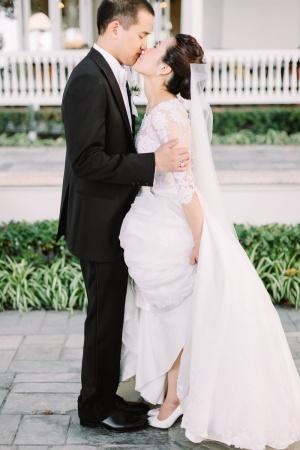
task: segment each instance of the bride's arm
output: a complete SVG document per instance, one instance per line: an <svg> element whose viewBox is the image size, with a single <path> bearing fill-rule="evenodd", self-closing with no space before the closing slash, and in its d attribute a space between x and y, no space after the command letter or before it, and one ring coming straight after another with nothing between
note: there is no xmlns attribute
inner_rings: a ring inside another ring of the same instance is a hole
<svg viewBox="0 0 300 450"><path fill-rule="evenodd" d="M200 245L203 225L203 213L202 206L195 188L191 168L187 171L183 172L172 173L177 189L177 199L181 204L194 239L194 246L190 258L191 265L197 263L198 259ZM157 113L153 120L154 127L159 137L163 141L170 139L178 139L181 145L190 150L191 136L191 130L190 123L186 111L180 108L170 111L166 104L164 110Z"/></svg>
<svg viewBox="0 0 300 450"><path fill-rule="evenodd" d="M191 264L197 263L199 253L203 224L203 213L202 206L195 188L191 168L186 173L174 174L173 175L177 188L178 196L178 200L181 204L192 233L194 241L194 247L190 259ZM181 137L187 147L190 148L190 141L188 131L190 130L183 130Z"/></svg>
<svg viewBox="0 0 300 450"><path fill-rule="evenodd" d="M191 264L194 264L198 262L198 258L200 246L203 224L203 213L201 204L198 195L194 190L192 200L187 203L183 203L182 206L186 216L188 222L191 229L194 241L194 247L190 259Z"/></svg>

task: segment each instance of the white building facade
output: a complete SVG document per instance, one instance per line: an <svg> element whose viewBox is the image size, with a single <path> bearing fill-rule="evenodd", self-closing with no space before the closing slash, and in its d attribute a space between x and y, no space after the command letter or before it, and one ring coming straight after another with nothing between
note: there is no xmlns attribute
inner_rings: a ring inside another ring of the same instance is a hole
<svg viewBox="0 0 300 450"><path fill-rule="evenodd" d="M300 48L300 0L193 0L181 0L182 20L181 27L184 32L196 34L203 46L209 49L295 49Z"/></svg>
<svg viewBox="0 0 300 450"><path fill-rule="evenodd" d="M300 0L166 0L152 0L156 15L155 34L158 39L170 33L181 31L195 35L206 49L295 49L300 48ZM79 32L81 39L79 44L90 46L97 37L96 20L96 12L101 0L67 0L63 1L51 0L14 0L15 19L11 23L17 34L6 34L10 31L5 30L6 46L11 50L11 39L14 44L13 50L30 50L30 22L32 15L38 11L44 14L49 18L50 26L47 30L51 35L51 46L49 50L65 49L64 35L68 27ZM178 25L177 16L181 25Z"/></svg>
<svg viewBox="0 0 300 450"><path fill-rule="evenodd" d="M152 0L156 15L154 30L154 40L158 40L180 31L194 35L204 47L208 73L206 92L209 101L214 104L300 104L300 0ZM0 7L0 89L0 105L56 105L60 103L63 89L69 74L76 63L86 54L87 50L97 38L96 13L101 0L14 0L14 13L8 17ZM146 102L143 96L136 100L141 103Z"/></svg>

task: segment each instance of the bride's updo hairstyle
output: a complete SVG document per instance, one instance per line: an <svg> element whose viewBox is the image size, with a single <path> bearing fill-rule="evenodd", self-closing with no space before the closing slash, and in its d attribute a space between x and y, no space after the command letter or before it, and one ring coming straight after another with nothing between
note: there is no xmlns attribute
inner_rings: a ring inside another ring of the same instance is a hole
<svg viewBox="0 0 300 450"><path fill-rule="evenodd" d="M190 84L190 78L191 74L190 67L190 63L204 63L204 51L196 39L189 35L179 33L175 35L176 43L168 48L162 60L162 61L172 68L173 74L172 78L167 82L167 90L174 95L180 94L184 99L191 99Z"/></svg>

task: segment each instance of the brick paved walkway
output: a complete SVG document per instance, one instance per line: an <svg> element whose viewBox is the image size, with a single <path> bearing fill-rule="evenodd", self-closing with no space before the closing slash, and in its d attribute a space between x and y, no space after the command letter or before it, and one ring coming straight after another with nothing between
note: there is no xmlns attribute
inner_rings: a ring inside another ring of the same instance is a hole
<svg viewBox="0 0 300 450"><path fill-rule="evenodd" d="M138 432L119 434L100 429L94 430L86 429L79 426L76 407L78 393L80 389L80 375L83 325L85 314L80 312L76 313L35 311L21 315L17 312L0 312L0 450L83 450L96 449L167 450L197 449L210 450L221 450L229 448L219 443L206 441L197 445L186 440L179 424L166 431L149 428ZM290 310L279 307L278 311L298 369L300 374L300 311ZM133 388L133 382L121 383L119 393L131 401L138 397ZM290 446L288 450L300 450L300 443Z"/></svg>

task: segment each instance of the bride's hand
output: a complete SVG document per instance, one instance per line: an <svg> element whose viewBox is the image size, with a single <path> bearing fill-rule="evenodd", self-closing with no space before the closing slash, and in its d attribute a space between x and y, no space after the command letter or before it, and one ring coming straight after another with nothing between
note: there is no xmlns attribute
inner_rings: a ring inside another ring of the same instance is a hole
<svg viewBox="0 0 300 450"><path fill-rule="evenodd" d="M200 239L197 239L194 244L194 245L190 258L190 262L193 266L194 265L198 263L199 252L200 248Z"/></svg>

